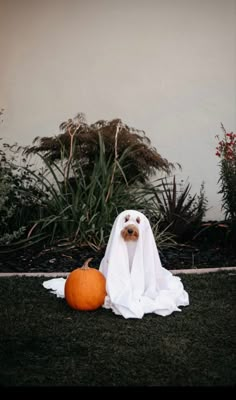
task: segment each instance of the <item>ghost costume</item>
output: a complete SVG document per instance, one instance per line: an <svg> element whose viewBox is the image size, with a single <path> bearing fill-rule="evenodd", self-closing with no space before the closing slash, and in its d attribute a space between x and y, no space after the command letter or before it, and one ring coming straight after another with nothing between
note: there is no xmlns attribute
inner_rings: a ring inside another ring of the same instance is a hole
<svg viewBox="0 0 236 400"><path fill-rule="evenodd" d="M145 313L154 313L163 316L169 315L175 311L181 311L179 306L185 306L189 305L189 297L183 286L180 278L172 275L171 272L162 267L152 230L149 221L142 213L132 210L127 210L118 215L113 225L104 257L101 262L99 270L102 272L106 279L106 285L107 295L103 307L110 309L116 314L121 315L125 318L142 318ZM136 225L139 231L139 237L136 242L129 241L125 241L121 235L122 228L130 224ZM130 220L125 220L128 214Z"/></svg>
<svg viewBox="0 0 236 400"><path fill-rule="evenodd" d="M123 316L125 318L142 318L145 313L154 313L163 316L169 315L175 311L181 311L180 306L185 306L189 305L189 297L183 286L180 278L172 275L171 272L162 267L152 230L149 222L145 215L135 210L127 210L119 214L114 222L107 246L104 257L101 262L99 269L106 278L106 287L107 295L104 302L103 307L107 309L111 309L115 314ZM61 278L56 278L43 282L43 286L51 291L59 297L64 297L64 291L65 279ZM125 241L121 234L122 229L130 224L134 225L138 228L139 234L137 241ZM126 220L127 214L130 218Z"/></svg>

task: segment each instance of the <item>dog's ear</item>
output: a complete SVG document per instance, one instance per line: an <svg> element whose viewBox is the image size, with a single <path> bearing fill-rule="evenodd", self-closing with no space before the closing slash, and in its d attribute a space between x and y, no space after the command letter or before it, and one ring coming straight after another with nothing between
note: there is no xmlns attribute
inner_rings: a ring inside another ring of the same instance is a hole
<svg viewBox="0 0 236 400"><path fill-rule="evenodd" d="M125 222L128 222L130 218L130 215L126 215L128 216L125 216Z"/></svg>

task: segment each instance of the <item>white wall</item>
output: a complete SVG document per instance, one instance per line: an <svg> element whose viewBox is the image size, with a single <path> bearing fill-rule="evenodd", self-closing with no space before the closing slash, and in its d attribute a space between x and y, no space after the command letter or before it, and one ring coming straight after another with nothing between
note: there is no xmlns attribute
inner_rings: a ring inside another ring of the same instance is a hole
<svg viewBox="0 0 236 400"><path fill-rule="evenodd" d="M179 180L188 178L193 187L192 193L198 192L204 179L210 209L207 215L208 219L221 219L220 198L217 194L218 167L215 152L216 141L215 135L221 133L220 125L222 121L228 131L236 131L236 0L51 0L0 0L0 104L5 110L0 128L0 136L10 142L17 141L21 144L30 144L36 136L57 135L59 123L84 111L89 123L102 119L120 118L130 125L144 130L162 156L173 162L179 162L183 169L178 175Z"/></svg>

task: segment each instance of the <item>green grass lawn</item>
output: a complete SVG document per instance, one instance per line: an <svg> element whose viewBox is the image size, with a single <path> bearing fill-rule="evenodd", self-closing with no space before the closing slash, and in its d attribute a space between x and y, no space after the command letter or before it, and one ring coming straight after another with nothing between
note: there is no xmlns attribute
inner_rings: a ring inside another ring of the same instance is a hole
<svg viewBox="0 0 236 400"><path fill-rule="evenodd" d="M235 328L235 288L236 274L227 272L202 275L182 275L182 280L190 298L190 305L166 318L152 314L145 315L142 319L125 319L114 314L109 310L101 309L90 312L81 312L70 309L65 300L58 298L42 287L43 278L0 278L0 385L9 386L53 386L57 385L72 386L195 386L235 385L236 381L236 366L235 353L236 347Z"/></svg>

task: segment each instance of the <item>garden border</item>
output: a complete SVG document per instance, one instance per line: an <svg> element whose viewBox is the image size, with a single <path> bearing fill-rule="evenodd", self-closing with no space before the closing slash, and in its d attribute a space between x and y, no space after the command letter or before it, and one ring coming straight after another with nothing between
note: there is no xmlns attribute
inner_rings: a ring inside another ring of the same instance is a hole
<svg viewBox="0 0 236 400"><path fill-rule="evenodd" d="M42 277L40 276L47 277L51 277L51 278L60 276L62 277L66 277L68 276L70 272L28 272L30 273L22 272L11 272L13 273L7 272L2 272L4 273L0 273L0 278L3 277L12 277L16 276L23 277ZM214 272L229 271L235 271L236 273L236 267L219 267L215 268L204 268L198 269L196 268L192 269L188 269L170 270L171 273L175 275L182 274L201 274Z"/></svg>

